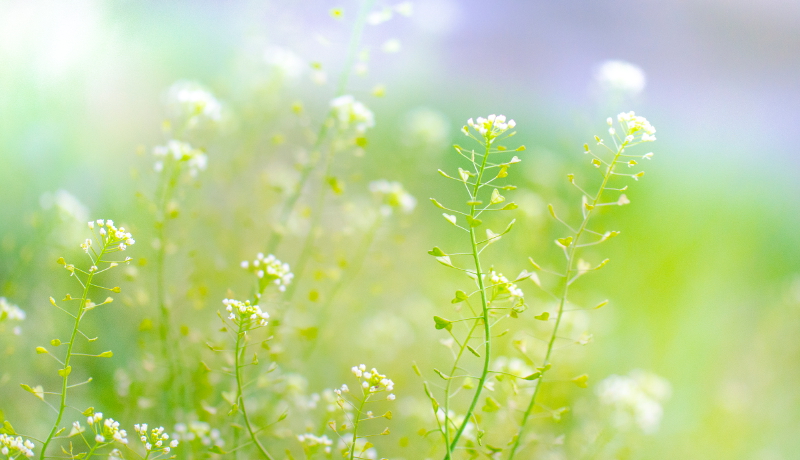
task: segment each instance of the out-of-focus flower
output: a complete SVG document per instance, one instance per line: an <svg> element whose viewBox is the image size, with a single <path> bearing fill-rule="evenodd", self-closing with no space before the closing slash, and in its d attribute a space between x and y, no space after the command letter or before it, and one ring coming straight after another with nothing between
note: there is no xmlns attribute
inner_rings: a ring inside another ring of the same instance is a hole
<svg viewBox="0 0 800 460"><path fill-rule="evenodd" d="M207 121L218 122L221 118L221 111L222 107L220 103L212 93L196 82L183 80L175 83L167 90L167 106L172 111L174 116L187 120L190 126L202 121Z"/></svg>
<svg viewBox="0 0 800 460"><path fill-rule="evenodd" d="M382 214L387 215L391 214L393 208L398 208L405 213L409 213L413 211L416 205L417 200L403 188L402 184L398 182L392 182L383 179L370 182L369 189L382 203L381 210Z"/></svg>
<svg viewBox="0 0 800 460"><path fill-rule="evenodd" d="M356 101L352 95L343 95L332 100L330 104L333 110L340 129L345 130L351 127L355 129L357 133L364 133L368 129L374 127L375 123L374 114L363 103Z"/></svg>
<svg viewBox="0 0 800 460"><path fill-rule="evenodd" d="M626 376L612 375L600 382L597 387L596 393L602 403L611 407L613 411L613 419L618 428L624 428L634 425L638 426L642 431L649 434L657 431L663 414L662 402L666 400L671 394L671 386L667 380L657 375L641 370L633 370Z"/></svg>
<svg viewBox="0 0 800 460"><path fill-rule="evenodd" d="M451 123L444 114L432 109L423 107L412 110L405 116L403 124L405 128L403 131L402 142L411 146L423 146L434 149L443 148L448 142L450 138L450 129Z"/></svg>
<svg viewBox="0 0 800 460"><path fill-rule="evenodd" d="M307 69L308 65L305 61L292 51L282 47L271 45L266 48L264 52L264 58L268 65L269 65L287 77L293 79L300 77Z"/></svg>
<svg viewBox="0 0 800 460"><path fill-rule="evenodd" d="M624 61L616 60L609 60L598 66L595 76L595 80L603 90L611 92L617 92L632 96L638 95L644 90L646 82L644 71L638 66Z"/></svg>
<svg viewBox="0 0 800 460"><path fill-rule="evenodd" d="M207 155L201 150L194 147L188 143L175 140L169 140L166 145L154 147L153 154L157 157L161 158L171 156L175 161L184 162L188 165L190 175L195 178L199 171L205 170L207 166ZM157 172L161 172L165 166L162 159L155 163L154 168Z"/></svg>

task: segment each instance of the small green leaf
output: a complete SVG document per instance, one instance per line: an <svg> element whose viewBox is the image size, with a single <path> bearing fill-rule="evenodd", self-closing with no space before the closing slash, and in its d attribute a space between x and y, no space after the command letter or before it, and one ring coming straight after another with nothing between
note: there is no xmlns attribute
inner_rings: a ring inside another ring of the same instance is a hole
<svg viewBox="0 0 800 460"><path fill-rule="evenodd" d="M570 237L563 238L559 238L556 240L558 245L559 245L565 248L569 247L572 243L573 239L573 237L569 236Z"/></svg>
<svg viewBox="0 0 800 460"><path fill-rule="evenodd" d="M499 410L501 406L499 404L495 399L490 396L488 397L487 397L485 401L485 405L482 407L482 411L487 412L495 412Z"/></svg>
<svg viewBox="0 0 800 460"><path fill-rule="evenodd" d="M438 330L445 329L449 331L452 330L452 321L446 319L438 316L434 316L433 318L435 322L435 328Z"/></svg>
<svg viewBox="0 0 800 460"><path fill-rule="evenodd" d="M532 381L540 378L542 374L541 372L536 372L532 374L527 376L528 377L523 377L523 381L524 380Z"/></svg>
<svg viewBox="0 0 800 460"><path fill-rule="evenodd" d="M49 354L49 351L43 347L39 346L40 347L36 347L35 351L36 349L37 354Z"/></svg>
<svg viewBox="0 0 800 460"><path fill-rule="evenodd" d="M490 203L493 204L497 204L501 203L505 201L505 197L501 195L499 191L495 188L492 192Z"/></svg>
<svg viewBox="0 0 800 460"><path fill-rule="evenodd" d="M583 374L579 376L572 379L572 380L578 387L583 388L587 388L588 384L588 376L587 374Z"/></svg>
<svg viewBox="0 0 800 460"><path fill-rule="evenodd" d="M83 416L88 417L94 414L94 407L90 407L83 411L82 414Z"/></svg>
<svg viewBox="0 0 800 460"><path fill-rule="evenodd" d="M554 208L552 204L548 204L548 210L551 215L554 219L557 219L556 214L554 210Z"/></svg>
<svg viewBox="0 0 800 460"><path fill-rule="evenodd" d="M550 314L549 316L549 312L546 312L546 311L541 314L537 316L534 316L534 319L545 321L549 320Z"/></svg>
<svg viewBox="0 0 800 460"><path fill-rule="evenodd" d="M34 395L41 400L44 401L44 393L43 388L41 385L35 386L37 387L32 387L26 384L20 384L20 385L24 390L29 392Z"/></svg>
<svg viewBox="0 0 800 460"><path fill-rule="evenodd" d="M467 221L470 227L477 227L481 225L482 221L479 219L475 218L471 216L464 216Z"/></svg>
<svg viewBox="0 0 800 460"><path fill-rule="evenodd" d="M71 371L71 366L68 366L63 369L58 370L58 375L64 377L66 377L70 375Z"/></svg>
<svg viewBox="0 0 800 460"><path fill-rule="evenodd" d="M103 358L109 358L113 357L113 352L109 350L110 351L106 351L98 355L98 357Z"/></svg>
<svg viewBox="0 0 800 460"><path fill-rule="evenodd" d="M508 166L507 164L503 164L500 168L496 177L499 178L503 178L508 176Z"/></svg>
<svg viewBox="0 0 800 460"><path fill-rule="evenodd" d="M5 434L11 436L16 436L17 433L15 431L13 427L10 422L4 420L2 428L0 428L0 434Z"/></svg>
<svg viewBox="0 0 800 460"><path fill-rule="evenodd" d="M458 290L457 290L455 294L455 298L450 302L454 304L468 300L468 296L467 295L464 291Z"/></svg>
<svg viewBox="0 0 800 460"><path fill-rule="evenodd" d="M432 370L440 377L445 380L448 380L452 378L435 368Z"/></svg>
<svg viewBox="0 0 800 460"><path fill-rule="evenodd" d="M446 208L440 203L435 199L434 198L430 198L431 202L436 206L441 209L446 209L444 210L448 209Z"/></svg>
<svg viewBox="0 0 800 460"><path fill-rule="evenodd" d="M447 214L448 213L443 213L443 217L451 223L451 224L456 225L456 216Z"/></svg>
<svg viewBox="0 0 800 460"><path fill-rule="evenodd" d="M609 303L609 300L604 300L594 307L593 309L597 309L601 308Z"/></svg>
<svg viewBox="0 0 800 460"><path fill-rule="evenodd" d="M475 356L480 358L481 356L472 346L468 345L467 344L467 349Z"/></svg>
<svg viewBox="0 0 800 460"><path fill-rule="evenodd" d="M518 207L517 203L511 202L502 207L501 210L510 210L517 209Z"/></svg>
<svg viewBox="0 0 800 460"><path fill-rule="evenodd" d="M54 339L50 341L50 343L52 346L57 347L61 345L61 341L58 339Z"/></svg>
<svg viewBox="0 0 800 460"><path fill-rule="evenodd" d="M442 251L439 247L435 247L429 251L428 250L428 254L433 256L436 257L443 257L447 255L447 254Z"/></svg>

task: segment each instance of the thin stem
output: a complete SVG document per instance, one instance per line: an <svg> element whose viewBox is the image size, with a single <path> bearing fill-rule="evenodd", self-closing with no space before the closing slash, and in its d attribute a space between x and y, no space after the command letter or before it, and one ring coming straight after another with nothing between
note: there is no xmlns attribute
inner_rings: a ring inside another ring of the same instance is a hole
<svg viewBox="0 0 800 460"><path fill-rule="evenodd" d="M84 289L80 301L79 308L67 348L62 371L62 386L60 394L60 401L56 420L48 436L44 442L41 449L40 460L44 460L46 452L48 446L55 436L63 417L67 404L66 402L69 376L71 372L70 362L73 355L72 351L79 329L80 323L84 315L88 299L89 292L95 272L90 271L84 284ZM111 237L104 243L103 248L98 256L96 264L102 263L102 256L106 253Z"/></svg>
<svg viewBox="0 0 800 460"><path fill-rule="evenodd" d="M354 424L352 441L350 451L350 460L354 460L354 455L356 444L357 438L358 440L357 433L359 424L361 420L360 417L363 412L363 408L369 398L369 394L364 394L363 389L362 392L363 398L358 409L358 410Z"/></svg>
<svg viewBox="0 0 800 460"><path fill-rule="evenodd" d="M237 391L237 395L236 400L242 413L245 425L252 440L264 457L270 460L274 460L258 439L247 414L245 401L243 395L241 369L243 366L240 364L242 355L245 353L246 345L241 343L246 335L245 324L240 322L237 336L235 354L235 372Z"/></svg>
<svg viewBox="0 0 800 460"><path fill-rule="evenodd" d="M289 197L284 204L279 215L277 229L273 231L267 246L267 252L274 254L283 239L286 225L317 164L317 160L313 156L318 155L330 127L330 121L334 115L334 110L330 109L322 122L314 144L311 149L312 157L302 170L300 179ZM367 14L374 4L376 0L365 0L362 5L351 35L346 64L339 79L335 98L344 95L358 50L366 21Z"/></svg>
<svg viewBox="0 0 800 460"><path fill-rule="evenodd" d="M564 286L559 301L558 311L555 324L549 340L543 364L548 364L552 353L558 330L567 302L571 276L575 270L574 265L580 238L584 234L590 218L607 184L613 173L617 160L627 145L623 142L615 153L614 159L607 168L597 194L591 203L591 207L587 208L584 214L584 218L579 228L573 236L573 240L569 248L567 257ZM534 409L544 375L546 371L543 370L536 382L536 386L528 406L523 416L518 433L509 454L508 460L512 460L522 440L526 425Z"/></svg>
<svg viewBox="0 0 800 460"><path fill-rule="evenodd" d="M470 224L470 233L471 247L475 269L475 273L481 297L481 303L485 337L483 369L474 396L462 422L447 450L445 459L451 459L452 452L457 446L459 440L471 418L481 394L488 375L491 353L491 338L489 316L489 305L485 289L475 228ZM476 200L483 174L486 167L490 149L490 142L488 138L484 140L486 149L471 196L472 201ZM476 211L476 205L470 205L470 217L474 218Z"/></svg>

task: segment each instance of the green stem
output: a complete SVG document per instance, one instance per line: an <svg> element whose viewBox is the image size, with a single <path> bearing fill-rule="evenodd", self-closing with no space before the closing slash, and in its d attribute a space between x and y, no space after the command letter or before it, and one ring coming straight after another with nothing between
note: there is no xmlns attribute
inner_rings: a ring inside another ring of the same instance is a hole
<svg viewBox="0 0 800 460"><path fill-rule="evenodd" d="M445 415L445 428L444 430L445 444L447 451L447 456L446 458L452 455L452 449L450 443L450 423L448 423L449 404L451 395L450 395L453 378L451 378L446 382L445 393L444 411ZM461 345L449 374L448 375L452 377L458 368L458 365L463 354L475 330L479 326L479 321L474 321L466 337Z"/></svg>
<svg viewBox="0 0 800 460"><path fill-rule="evenodd" d="M245 353L246 345L241 343L246 335L245 323L240 322L237 337L235 353L235 374L237 390L237 395L236 400L242 413L244 421L250 437L263 456L269 460L274 460L258 439L250 421L247 412L242 387L241 366L241 356Z"/></svg>
<svg viewBox="0 0 800 460"><path fill-rule="evenodd" d="M72 351L78 334L80 323L83 317L88 299L89 292L95 272L90 270L85 283L84 288L80 302L78 313L75 317L75 321L67 348L64 362L62 383L58 413L56 420L48 436L44 442L41 449L40 460L44 460L47 448L57 432L67 406L66 402L68 385L68 379L71 372L70 364L72 356ZM95 267L102 262L102 258L106 251L111 238L109 237L104 244L102 249L96 261L92 262Z"/></svg>
<svg viewBox="0 0 800 460"><path fill-rule="evenodd" d="M317 164L317 160L313 157L318 155L329 129L330 121L334 114L334 110L330 108L321 125L314 144L311 149L312 157L302 170L300 179L289 197L284 204L279 215L277 230L273 231L267 246L267 253L274 254L284 237L285 227ZM367 14L374 4L376 0L365 0L362 5L351 35L346 64L340 76L335 97L344 95L358 50L366 21Z"/></svg>
<svg viewBox="0 0 800 460"><path fill-rule="evenodd" d="M608 182L612 175L615 166L626 144L622 143L615 154L604 175L602 183L590 206L586 211L584 218L579 228L575 233L568 253L562 294L559 299L559 306L555 324L549 340L543 363L544 366L549 363L568 296L570 281L571 277L574 272L574 264L580 238L583 235L593 211L596 207ZM536 382L536 387L522 419L518 433L509 454L508 460L512 460L518 449L530 416L534 409L544 375L546 371L542 371Z"/></svg>
<svg viewBox="0 0 800 460"><path fill-rule="evenodd" d="M488 375L491 355L491 339L489 315L489 306L484 283L475 227L470 225L470 234L471 248L475 269L475 273L481 297L482 315L485 336L483 369L473 398L463 420L447 450L445 459L451 459L452 451L456 449L459 440L471 418L481 394ZM482 183L482 177L484 173L490 152L491 141L487 138L485 142L485 150L472 193L471 201L475 201ZM475 219L476 207L473 203L470 207L470 217ZM446 423L449 414L445 414Z"/></svg>
<svg viewBox="0 0 800 460"><path fill-rule="evenodd" d="M363 398L356 414L353 430L353 434L351 446L350 451L350 460L354 460L355 456L354 455L356 444L357 438L358 440L357 434L358 428L364 407L369 397L369 394L364 393L362 389Z"/></svg>

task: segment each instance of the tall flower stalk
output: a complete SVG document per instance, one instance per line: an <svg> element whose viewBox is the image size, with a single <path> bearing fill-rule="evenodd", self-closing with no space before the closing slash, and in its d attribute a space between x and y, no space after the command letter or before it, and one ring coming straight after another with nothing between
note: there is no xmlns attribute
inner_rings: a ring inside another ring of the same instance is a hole
<svg viewBox="0 0 800 460"><path fill-rule="evenodd" d="M552 368L551 359L555 343L568 299L570 288L580 277L588 272L602 268L608 262L608 258L594 267L578 258L581 248L600 244L620 233L616 231L600 232L592 230L588 227L591 218L599 208L606 206L622 206L631 202L623 192L628 188L608 186L615 177L626 177L637 180L643 176L644 172L632 173L620 173L617 169L621 166L633 167L638 164L637 159L650 159L653 154L631 155L625 151L639 144L655 140L655 130L646 119L630 112L619 114L617 121L621 128L621 133L614 128L612 118L607 119L613 147L596 136L595 140L602 149L601 153L594 153L587 144L583 147L586 154L591 157L591 164L602 171L602 179L597 191L592 195L576 184L574 174L567 175L569 182L581 191L582 195L581 209L582 219L577 229L558 217L552 205L548 206L552 217L564 225L570 232L568 236L556 240L556 244L562 249L566 260L564 272L556 275L561 279L557 313L554 325L547 343L542 366L533 377L536 383L532 396L522 417L519 430L510 449L508 459L512 460L520 447L526 432L527 425L536 405L545 374ZM603 201L607 192L619 192L616 201ZM576 383L586 386L586 375L576 378ZM541 268L531 259L536 269ZM594 239L583 243L586 237ZM597 308L608 303L603 301Z"/></svg>
<svg viewBox="0 0 800 460"><path fill-rule="evenodd" d="M495 242L511 229L513 221L498 235L487 228L485 240L478 236L478 228L484 223L481 219L484 213L516 209L517 205L513 202L505 204L505 197L501 195L500 190L513 190L513 186L499 186L496 181L507 176L509 166L520 161L516 156L506 162L497 163L489 161L491 155L508 154L508 149L497 142L504 136L511 136L516 123L502 115L491 115L486 118L470 119L462 131L482 145L482 151L468 150L455 145L456 152L471 163L472 171L459 168L458 177L454 177L440 170L443 176L462 183L468 193L467 211L459 211L446 207L433 198L433 203L438 207L454 214L443 213L444 218L453 225L469 234L469 252L447 253L436 246L430 252L440 263L463 272L475 282L477 290L469 294L462 291L457 291L453 304L465 302L470 309L471 316L456 320L434 317L435 328L447 330L458 347L453 366L449 375L436 370L437 375L445 380L443 420L440 424L446 450L444 458L450 460L472 418L489 374L492 355L492 339L491 328L495 323L496 310L507 310L514 315L524 304L516 286L504 279L497 278L487 279L488 271L483 268L481 254L488 245ZM464 418L458 422L450 413L450 401L454 394L451 381L460 378L478 381ZM460 362L467 351L481 360L481 373L477 376L466 374L455 375L463 368ZM465 256L470 259L471 268L463 268L453 263L450 256ZM465 335L459 339L453 330L453 324L464 321L466 328ZM503 299L511 300L512 306L506 308L496 307L491 303L502 294ZM430 398L438 421L439 404L426 385L426 392ZM479 328L483 332L481 345L474 347L470 344ZM475 309L469 299L477 293L479 297L479 309ZM467 227L461 225L456 215L461 215ZM487 176L493 170L497 171L493 178L487 180ZM491 288L495 294L487 292Z"/></svg>

